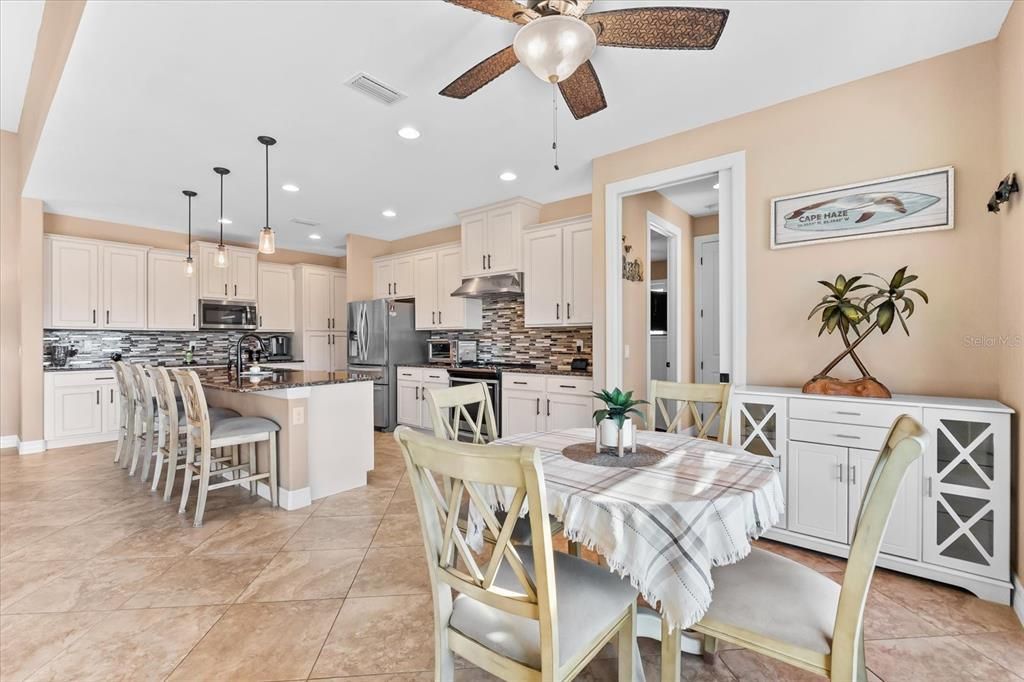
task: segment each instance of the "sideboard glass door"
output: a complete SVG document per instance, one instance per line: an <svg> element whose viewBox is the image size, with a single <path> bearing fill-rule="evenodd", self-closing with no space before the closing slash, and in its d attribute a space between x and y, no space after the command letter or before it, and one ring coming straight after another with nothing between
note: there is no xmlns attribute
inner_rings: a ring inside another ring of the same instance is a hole
<svg viewBox="0 0 1024 682"><path fill-rule="evenodd" d="M772 458L781 478L783 490L787 487L786 451L787 447L786 430L786 398L738 393L733 396L731 409L732 445L739 447L753 454ZM787 528L785 514L776 527L783 529Z"/></svg>

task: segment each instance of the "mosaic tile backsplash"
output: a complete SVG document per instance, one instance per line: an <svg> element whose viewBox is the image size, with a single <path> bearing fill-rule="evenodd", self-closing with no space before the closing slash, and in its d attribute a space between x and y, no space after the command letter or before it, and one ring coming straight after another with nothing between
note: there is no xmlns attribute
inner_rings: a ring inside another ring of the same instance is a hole
<svg viewBox="0 0 1024 682"><path fill-rule="evenodd" d="M65 368L101 366L107 366L111 353L120 352L124 359L149 363L163 362L167 364L181 363L190 344L194 344L194 361L199 364L226 364L239 337L246 332L238 331L155 331L133 330L129 331L107 330L44 330L44 368L52 367L51 347L58 344L74 346L78 351L77 355L68 359Z"/></svg>
<svg viewBox="0 0 1024 682"><path fill-rule="evenodd" d="M431 333L432 337L447 338L453 341L460 339L478 340L480 361L491 361L532 363L541 368L568 370L573 358L586 358L592 362L593 331L591 327L557 328L526 328L523 298L492 298L483 300L482 313L482 330L474 330ZM576 340L582 341L583 352L576 352Z"/></svg>

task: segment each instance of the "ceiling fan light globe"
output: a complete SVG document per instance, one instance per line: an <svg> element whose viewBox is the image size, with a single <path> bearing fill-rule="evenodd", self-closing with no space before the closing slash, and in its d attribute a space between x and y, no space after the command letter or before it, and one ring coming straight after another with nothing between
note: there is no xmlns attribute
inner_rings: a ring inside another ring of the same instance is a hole
<svg viewBox="0 0 1024 682"><path fill-rule="evenodd" d="M520 29L514 39L513 48L517 58L544 82L557 83L568 78L584 63L590 59L597 42L596 35L588 24L574 17L561 15L552 15L533 20Z"/></svg>

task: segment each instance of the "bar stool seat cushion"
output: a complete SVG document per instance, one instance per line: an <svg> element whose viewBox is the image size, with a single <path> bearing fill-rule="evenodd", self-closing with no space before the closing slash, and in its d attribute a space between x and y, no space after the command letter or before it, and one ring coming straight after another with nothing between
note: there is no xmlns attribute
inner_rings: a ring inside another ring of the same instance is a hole
<svg viewBox="0 0 1024 682"><path fill-rule="evenodd" d="M208 410L211 422L217 422L224 419L241 417L237 411L229 408L215 407L209 407ZM187 420L183 410L179 410L179 426L183 426L186 424Z"/></svg>
<svg viewBox="0 0 1024 682"><path fill-rule="evenodd" d="M261 417L235 417L223 419L211 425L211 439L230 438L280 431L280 427L275 421Z"/></svg>
<svg viewBox="0 0 1024 682"><path fill-rule="evenodd" d="M560 665L574 657L637 598L638 592L630 583L607 569L568 554L553 552L558 624ZM538 622L503 611L460 593L454 600L450 626L472 640L506 657L538 670L541 666L541 648ZM503 562L494 582L498 586L520 594L523 589L507 562ZM518 546L517 551L528 574L535 578L532 547Z"/></svg>

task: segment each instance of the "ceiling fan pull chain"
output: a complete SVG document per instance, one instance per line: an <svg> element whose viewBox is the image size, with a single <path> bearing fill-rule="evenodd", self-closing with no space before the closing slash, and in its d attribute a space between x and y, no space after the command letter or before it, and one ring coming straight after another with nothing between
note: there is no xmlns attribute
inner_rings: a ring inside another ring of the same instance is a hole
<svg viewBox="0 0 1024 682"><path fill-rule="evenodd" d="M553 125L553 138L552 147L554 158L554 170L559 171L558 158L558 148L557 141L558 137L557 124L557 84L552 82Z"/></svg>

